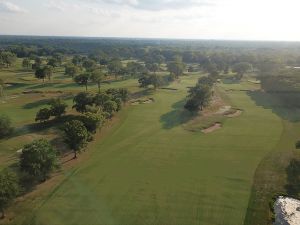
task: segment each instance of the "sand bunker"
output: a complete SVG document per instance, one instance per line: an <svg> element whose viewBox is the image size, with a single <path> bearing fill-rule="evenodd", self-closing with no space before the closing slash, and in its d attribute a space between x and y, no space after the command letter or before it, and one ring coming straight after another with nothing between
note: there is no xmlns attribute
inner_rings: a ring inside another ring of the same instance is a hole
<svg viewBox="0 0 300 225"><path fill-rule="evenodd" d="M229 111L229 109L230 111L232 107L230 106L223 106L215 113L218 114L223 114Z"/></svg>
<svg viewBox="0 0 300 225"><path fill-rule="evenodd" d="M235 112L231 113L225 115L226 117L231 118L237 117L241 115L243 111L241 110L236 110Z"/></svg>
<svg viewBox="0 0 300 225"><path fill-rule="evenodd" d="M206 134L209 133L210 133L222 128L222 124L220 123L216 123L212 126L202 130L202 132Z"/></svg>
<svg viewBox="0 0 300 225"><path fill-rule="evenodd" d="M154 101L154 99L152 98L148 98L146 99L142 99L134 100L130 102L132 106L133 105L148 104L155 102Z"/></svg>
<svg viewBox="0 0 300 225"><path fill-rule="evenodd" d="M299 225L300 223L300 201L295 199L281 196L279 196L274 205L275 217L275 225Z"/></svg>
<svg viewBox="0 0 300 225"><path fill-rule="evenodd" d="M23 152L23 149L18 149L20 150L16 151L19 155L20 154Z"/></svg>

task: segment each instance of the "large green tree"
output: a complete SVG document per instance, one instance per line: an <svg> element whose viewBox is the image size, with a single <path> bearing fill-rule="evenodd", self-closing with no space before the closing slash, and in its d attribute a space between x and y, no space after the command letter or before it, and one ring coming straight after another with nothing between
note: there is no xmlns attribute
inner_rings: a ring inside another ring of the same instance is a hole
<svg viewBox="0 0 300 225"><path fill-rule="evenodd" d="M51 115L51 111L47 108L43 108L39 110L36 115L35 121L44 122L50 119Z"/></svg>
<svg viewBox="0 0 300 225"><path fill-rule="evenodd" d="M45 181L51 172L57 167L58 163L56 152L48 141L44 139L39 139L41 140L36 140L29 144L26 144L23 149L22 152L20 159L20 166L21 170L25 172L33 178L38 181Z"/></svg>
<svg viewBox="0 0 300 225"><path fill-rule="evenodd" d="M74 81L79 85L85 86L87 92L88 88L88 83L91 77L91 74L87 72L82 74L81 74L74 77Z"/></svg>
<svg viewBox="0 0 300 225"><path fill-rule="evenodd" d="M104 79L105 76L103 72L99 69L98 69L94 71L93 71L91 75L91 78L92 82L96 83L98 87L98 91L100 94L101 90L101 83Z"/></svg>
<svg viewBox="0 0 300 225"><path fill-rule="evenodd" d="M237 73L237 77L238 79L242 79L245 73L251 70L252 69L252 65L250 63L246 62L239 62L241 63L237 63L233 65L232 70L235 73Z"/></svg>
<svg viewBox="0 0 300 225"><path fill-rule="evenodd" d="M168 66L168 71L172 74L177 78L181 75L182 75L185 69L185 65L181 60L177 59L178 60L173 61L169 63L168 62L167 68Z"/></svg>
<svg viewBox="0 0 300 225"><path fill-rule="evenodd" d="M66 112L66 108L69 106L60 98L54 98L56 99L52 99L49 104L50 106L50 107L51 116L53 116L57 118L58 118L65 114Z"/></svg>
<svg viewBox="0 0 300 225"><path fill-rule="evenodd" d="M75 108L77 112L78 112L82 113L87 112L87 108L91 106L93 106L94 102L94 96L92 94L85 92L80 92L74 97L73 102L74 103L73 108Z"/></svg>
<svg viewBox="0 0 300 225"><path fill-rule="evenodd" d="M74 159L78 158L77 157L77 153L81 151L87 144L89 135L88 136L88 132L86 128L82 122L78 120L73 120L69 122L64 123L63 130L65 134L65 141L66 143L71 149L74 153Z"/></svg>
<svg viewBox="0 0 300 225"><path fill-rule="evenodd" d="M79 67L75 66L77 65L71 64L67 64L65 67L65 75L70 76L73 78L78 74L80 70Z"/></svg>

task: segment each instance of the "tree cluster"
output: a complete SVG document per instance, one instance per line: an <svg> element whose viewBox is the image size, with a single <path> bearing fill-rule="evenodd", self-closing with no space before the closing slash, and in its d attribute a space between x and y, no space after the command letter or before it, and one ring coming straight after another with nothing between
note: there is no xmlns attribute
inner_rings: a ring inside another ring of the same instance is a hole
<svg viewBox="0 0 300 225"><path fill-rule="evenodd" d="M74 153L74 158L77 158L77 153L81 151L87 145L88 141L92 140L92 135L96 133L97 129L101 128L104 124L106 120L112 118L114 113L120 111L123 105L128 99L128 93L127 89L121 89L108 89L107 91L94 94L86 92L82 92L76 95L73 100L74 104L73 107L81 114L74 119L65 123L62 129L63 129L66 143L71 148Z"/></svg>
<svg viewBox="0 0 300 225"><path fill-rule="evenodd" d="M184 107L188 110L194 112L194 111L203 110L203 108L209 105L212 96L213 90L212 92L213 85L215 81L213 78L209 77L203 77L198 80L198 82L195 87L190 88L188 98L187 96L187 101Z"/></svg>
<svg viewBox="0 0 300 225"><path fill-rule="evenodd" d="M65 114L66 112L67 105L62 99L59 98L53 99L47 104L50 105L50 108L43 108L38 111L36 115L35 121L44 122L49 120L52 116L56 118L58 118Z"/></svg>

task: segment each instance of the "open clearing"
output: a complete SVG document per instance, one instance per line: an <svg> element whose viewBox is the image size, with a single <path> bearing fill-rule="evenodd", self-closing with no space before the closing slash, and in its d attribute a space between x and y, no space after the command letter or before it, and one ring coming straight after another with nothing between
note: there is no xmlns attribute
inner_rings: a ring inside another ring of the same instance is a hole
<svg viewBox="0 0 300 225"><path fill-rule="evenodd" d="M234 106L243 109L243 113L239 117L225 119L220 130L207 134L200 132L190 132L185 129L183 124L189 121L189 117L182 118L182 109L188 86L192 86L197 81L197 75L182 78L180 83L174 83L170 87L178 90L174 91L159 89L151 97L156 100L150 104L141 104L137 107L129 106L119 114L120 121L114 125L109 134L90 145L89 150L90 157L74 169L66 170L63 174L60 183L49 189L39 190L40 194L33 198L29 198L16 206L15 211L22 211L22 215L16 216L13 222L28 221L46 225L48 221L56 225L80 225L84 224L123 225L161 224L168 225L199 224L203 225L224 224L243 224L246 214L253 181L253 177L257 167L266 154L272 151L280 139L283 130L281 118L270 110L258 105L245 91L239 90L253 87L248 84L222 84L218 85L222 93L229 89L234 91L225 93ZM14 152L22 147L17 145Z"/></svg>

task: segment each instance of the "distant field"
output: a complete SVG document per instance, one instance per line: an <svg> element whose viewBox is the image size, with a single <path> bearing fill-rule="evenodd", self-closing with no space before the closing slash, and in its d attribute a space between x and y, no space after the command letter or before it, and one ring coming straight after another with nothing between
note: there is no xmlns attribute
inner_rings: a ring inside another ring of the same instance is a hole
<svg viewBox="0 0 300 225"><path fill-rule="evenodd" d="M83 161L77 169L66 171L62 180L55 188L47 189L36 197L31 198L17 206L15 210L22 213L15 218L16 223L25 220L42 224L48 224L48 220L55 225L79 224L101 224L105 225L114 224L166 224L243 224L246 214L255 170L263 158L275 148L283 132L282 120L270 109L257 105L246 90L257 90L257 85L247 82L240 84L220 84L219 88L225 93L234 106L244 110L243 114L239 117L225 120L222 129L209 134L187 131L182 124L181 112L188 86L192 86L196 81L197 75L188 77L183 77L179 83L174 83L170 87L179 90L159 90L153 94L154 103L127 107L119 116L120 120L105 137L93 143L89 148L90 156L88 160ZM128 85L125 80L121 85Z"/></svg>

